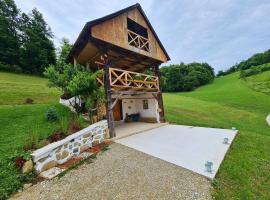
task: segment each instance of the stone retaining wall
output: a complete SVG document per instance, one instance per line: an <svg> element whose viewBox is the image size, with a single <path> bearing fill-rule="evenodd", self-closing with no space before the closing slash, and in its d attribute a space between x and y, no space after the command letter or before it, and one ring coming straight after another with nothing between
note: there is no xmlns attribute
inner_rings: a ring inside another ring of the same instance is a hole
<svg viewBox="0 0 270 200"><path fill-rule="evenodd" d="M103 120L91 125L84 129L69 136L64 139L57 142L52 143L43 147L43 148L37 150L32 153L32 157L35 164L35 168L38 173L49 169L59 164L61 164L69 160L72 156L77 155L96 144L101 143L104 139L108 131L108 127L107 120Z"/></svg>

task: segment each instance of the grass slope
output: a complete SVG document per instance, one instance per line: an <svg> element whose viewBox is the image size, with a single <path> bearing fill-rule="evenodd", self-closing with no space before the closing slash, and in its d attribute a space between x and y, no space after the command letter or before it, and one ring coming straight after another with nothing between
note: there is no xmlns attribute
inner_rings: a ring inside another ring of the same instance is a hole
<svg viewBox="0 0 270 200"><path fill-rule="evenodd" d="M21 188L24 178L18 172L8 158L16 151L21 151L24 144L30 135L35 131L39 133L41 138L45 138L55 129L59 127L59 122L50 123L45 120L45 113L49 107L54 107L57 109L60 116L70 116L70 113L68 109L58 104L60 92L54 89L48 88L46 84L47 80L39 77L6 73L0 72L0 149L0 199L5 199L9 194L14 192ZM31 97L34 100L34 104L29 105L23 104L26 98Z"/></svg>
<svg viewBox="0 0 270 200"><path fill-rule="evenodd" d="M215 189L214 196L217 199L267 199L270 195L270 161L269 157L270 153L270 128L266 125L265 118L270 111L270 96L253 90L246 86L243 81L239 79L239 73L236 73L217 79L211 84L200 88L193 92L179 93L170 93L164 94L164 101L167 120L174 123L188 125L227 128L236 127L239 132L218 173L216 179L213 183Z"/></svg>
<svg viewBox="0 0 270 200"><path fill-rule="evenodd" d="M246 78L244 82L245 82L246 85L256 91L262 92L266 94L270 95L270 71L268 71L255 75L251 76Z"/></svg>

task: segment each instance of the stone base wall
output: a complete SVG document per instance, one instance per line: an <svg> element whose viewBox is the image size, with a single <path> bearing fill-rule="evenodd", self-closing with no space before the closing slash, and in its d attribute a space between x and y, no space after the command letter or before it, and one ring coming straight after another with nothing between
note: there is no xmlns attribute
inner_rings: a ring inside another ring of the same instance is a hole
<svg viewBox="0 0 270 200"><path fill-rule="evenodd" d="M71 158L75 155L77 155L96 144L101 143L105 138L105 136L108 132L108 127L107 120L103 120L91 125L84 129L69 136L64 139L54 143L47 145L42 148L37 150L32 153L32 157L35 164L35 168L38 173L49 169L57 165L65 162Z"/></svg>

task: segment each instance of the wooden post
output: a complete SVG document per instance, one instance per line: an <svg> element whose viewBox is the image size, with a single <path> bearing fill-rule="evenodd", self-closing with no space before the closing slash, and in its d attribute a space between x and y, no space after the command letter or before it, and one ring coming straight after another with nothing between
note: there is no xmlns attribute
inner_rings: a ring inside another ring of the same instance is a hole
<svg viewBox="0 0 270 200"><path fill-rule="evenodd" d="M161 87L161 75L159 70L159 66L157 66L159 65L155 66L155 76L159 77L158 78L159 92L157 93L158 105L158 107L162 110L159 113L160 118L160 122L164 123L165 121L166 123L164 111L163 101Z"/></svg>
<svg viewBox="0 0 270 200"><path fill-rule="evenodd" d="M113 118L113 110L111 109L112 107L111 89L110 82L109 72L109 68L111 64L107 62L106 63L104 67L104 83L105 91L107 102L107 118L109 130L110 138L112 138L116 136L114 127Z"/></svg>

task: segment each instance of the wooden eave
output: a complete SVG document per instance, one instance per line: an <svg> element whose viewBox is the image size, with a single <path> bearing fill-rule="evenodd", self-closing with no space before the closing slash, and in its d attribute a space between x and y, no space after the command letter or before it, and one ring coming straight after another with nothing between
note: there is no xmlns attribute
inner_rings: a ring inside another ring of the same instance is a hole
<svg viewBox="0 0 270 200"><path fill-rule="evenodd" d="M95 45L102 51L102 46L104 46L109 49L117 52L118 51L123 55L133 55L130 57L136 57L137 61L133 61L133 62L137 62L138 60L149 60L148 64L152 65L154 63L158 63L160 64L161 62L153 58L139 54L134 52L132 53L128 50L109 43L97 39L92 37L91 34L91 27L98 24L118 16L124 13L137 8L142 15L156 39L162 50L165 54L167 58L167 60L170 60L170 58L164 47L158 37L147 17L140 5L141 4L136 4L116 12L95 20L86 23L75 43L69 54L67 58L67 62L72 62L73 58L78 56L83 49L89 42Z"/></svg>

